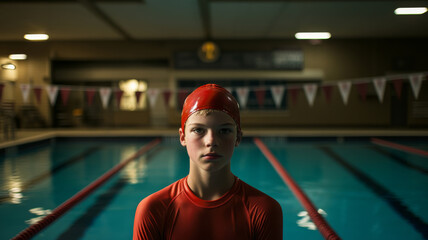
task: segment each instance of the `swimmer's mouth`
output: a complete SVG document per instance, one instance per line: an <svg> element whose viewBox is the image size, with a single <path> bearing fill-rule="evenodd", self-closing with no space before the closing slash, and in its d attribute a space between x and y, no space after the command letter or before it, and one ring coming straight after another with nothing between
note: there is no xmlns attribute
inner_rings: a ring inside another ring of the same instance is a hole
<svg viewBox="0 0 428 240"><path fill-rule="evenodd" d="M209 159L216 159L222 157L222 156L216 153L207 153L209 154L204 154L203 157Z"/></svg>

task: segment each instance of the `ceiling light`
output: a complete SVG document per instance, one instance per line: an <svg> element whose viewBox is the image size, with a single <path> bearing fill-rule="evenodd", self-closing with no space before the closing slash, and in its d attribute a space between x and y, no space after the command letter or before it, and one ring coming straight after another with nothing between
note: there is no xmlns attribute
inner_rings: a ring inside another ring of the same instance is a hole
<svg viewBox="0 0 428 240"><path fill-rule="evenodd" d="M408 8L399 8L395 9L394 13L397 15L418 15L423 14L428 11L426 7L410 7Z"/></svg>
<svg viewBox="0 0 428 240"><path fill-rule="evenodd" d="M10 54L9 57L9 59L14 60L25 60L27 59L27 55L25 54Z"/></svg>
<svg viewBox="0 0 428 240"><path fill-rule="evenodd" d="M1 67L2 69L11 70L15 70L16 68L16 66L14 64L10 63L5 63L7 64L2 64Z"/></svg>
<svg viewBox="0 0 428 240"><path fill-rule="evenodd" d="M49 39L49 36L46 34L25 34L24 37L25 39L33 41L41 41Z"/></svg>
<svg viewBox="0 0 428 240"><path fill-rule="evenodd" d="M331 34L328 32L300 32L295 34L296 39L327 39L331 38Z"/></svg>

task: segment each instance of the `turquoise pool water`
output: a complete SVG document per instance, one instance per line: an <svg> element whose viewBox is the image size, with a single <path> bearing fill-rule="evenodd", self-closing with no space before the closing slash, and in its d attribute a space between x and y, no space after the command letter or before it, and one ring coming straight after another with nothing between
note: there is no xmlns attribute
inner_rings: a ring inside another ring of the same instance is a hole
<svg viewBox="0 0 428 240"><path fill-rule="evenodd" d="M330 225L342 239L427 239L428 217L428 158L375 145L367 141L343 141L300 139L267 138L262 139L285 168L317 207ZM145 138L109 139L66 139L58 138L22 148L13 148L3 152L0 161L1 184L0 207L0 239L9 239L45 215L117 164L130 156L152 139ZM179 145L178 139L164 139L163 143L148 153L134 160L106 183L48 227L36 235L33 239L131 239L134 213L138 202L146 196L185 176L188 171L188 158L184 148ZM254 143L249 137L236 149L232 162L232 171L244 181L272 196L281 204L284 214L284 239L322 239L300 204ZM420 142L400 142L425 150L428 144Z"/></svg>

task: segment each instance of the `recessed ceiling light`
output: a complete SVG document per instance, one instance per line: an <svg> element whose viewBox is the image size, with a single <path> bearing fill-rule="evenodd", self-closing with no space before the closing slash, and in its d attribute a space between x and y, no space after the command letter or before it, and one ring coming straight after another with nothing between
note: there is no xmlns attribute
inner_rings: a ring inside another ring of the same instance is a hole
<svg viewBox="0 0 428 240"><path fill-rule="evenodd" d="M397 15L418 15L423 14L428 11L426 7L407 7L405 8L399 8L395 9L394 13Z"/></svg>
<svg viewBox="0 0 428 240"><path fill-rule="evenodd" d="M11 70L15 70L16 68L16 66L14 64L10 63L5 63L7 64L2 64L1 67L2 69Z"/></svg>
<svg viewBox="0 0 428 240"><path fill-rule="evenodd" d="M9 57L9 59L14 60L25 60L27 59L27 55L25 54L10 54Z"/></svg>
<svg viewBox="0 0 428 240"><path fill-rule="evenodd" d="M25 39L33 41L41 41L49 39L49 36L46 34L25 34L24 37Z"/></svg>
<svg viewBox="0 0 428 240"><path fill-rule="evenodd" d="M295 34L296 39L327 39L331 38L331 34L328 32L300 32Z"/></svg>

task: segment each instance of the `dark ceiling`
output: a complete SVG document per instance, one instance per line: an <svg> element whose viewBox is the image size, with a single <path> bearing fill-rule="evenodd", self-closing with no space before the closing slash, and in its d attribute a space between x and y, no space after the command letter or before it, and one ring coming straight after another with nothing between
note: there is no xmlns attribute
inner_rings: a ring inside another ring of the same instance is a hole
<svg viewBox="0 0 428 240"><path fill-rule="evenodd" d="M2 26L0 41L24 41L23 35L27 33L48 33L51 40L60 41L89 40L160 40L183 39L292 39L297 31L327 31L332 34L332 38L341 39L382 38L428 38L428 13L417 16L394 16L394 8L406 6L428 7L427 1L343 1L274 0L270 1L252 0L242 1L212 0L99 0L53 0L49 1L25 0L1 0L0 5L0 19Z"/></svg>

